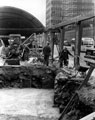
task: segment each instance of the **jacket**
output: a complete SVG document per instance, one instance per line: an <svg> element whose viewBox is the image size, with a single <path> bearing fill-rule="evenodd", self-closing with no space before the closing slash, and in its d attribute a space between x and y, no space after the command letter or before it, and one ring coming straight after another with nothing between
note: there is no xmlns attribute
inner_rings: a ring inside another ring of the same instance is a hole
<svg viewBox="0 0 95 120"><path fill-rule="evenodd" d="M68 59L69 59L69 55L73 56L72 55L68 50L62 50L62 51L59 55L61 60Z"/></svg>
<svg viewBox="0 0 95 120"><path fill-rule="evenodd" d="M51 48L49 46L45 46L43 49L43 54L47 56L49 56L51 52Z"/></svg>

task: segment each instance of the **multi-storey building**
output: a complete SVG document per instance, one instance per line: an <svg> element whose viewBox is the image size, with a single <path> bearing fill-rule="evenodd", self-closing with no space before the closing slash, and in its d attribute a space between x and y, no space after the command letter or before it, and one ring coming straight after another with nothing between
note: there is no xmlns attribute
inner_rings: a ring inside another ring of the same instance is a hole
<svg viewBox="0 0 95 120"><path fill-rule="evenodd" d="M89 13L90 12L94 12L95 0L46 0L46 27L51 27L51 26L59 23L65 20L67 20L80 15L84 15Z"/></svg>
<svg viewBox="0 0 95 120"><path fill-rule="evenodd" d="M63 8L62 6L63 10L62 8L63 12L62 10L63 16L63 21L69 20L75 17L79 16L83 16L87 14L94 13L95 11L95 7L94 9L95 4L95 0L63 0ZM92 20L88 20L84 22L83 21L83 25L85 28L83 30L83 37L92 37L93 35L93 28L90 27L91 23L92 25ZM66 32L66 35L65 35L67 39L70 39L75 36L75 35L74 31L70 31Z"/></svg>
<svg viewBox="0 0 95 120"><path fill-rule="evenodd" d="M86 14L95 12L95 0L46 0L46 26L47 28L53 26L51 25L55 25L63 21L64 21L74 18L74 17L86 15ZM85 23L89 24L88 21Z"/></svg>
<svg viewBox="0 0 95 120"><path fill-rule="evenodd" d="M62 20L62 0L46 0L46 26L47 28L52 26L53 25L60 23Z"/></svg>

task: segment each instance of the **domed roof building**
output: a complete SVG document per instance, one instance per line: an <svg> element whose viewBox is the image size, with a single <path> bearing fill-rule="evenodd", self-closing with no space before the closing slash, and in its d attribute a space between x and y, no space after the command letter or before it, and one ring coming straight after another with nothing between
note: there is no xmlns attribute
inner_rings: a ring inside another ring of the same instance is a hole
<svg viewBox="0 0 95 120"><path fill-rule="evenodd" d="M29 36L33 33L40 33L44 32L45 28L39 20L31 14L23 10L13 7L6 6L4 7L0 7L0 35L4 35L15 34L20 34L25 36Z"/></svg>

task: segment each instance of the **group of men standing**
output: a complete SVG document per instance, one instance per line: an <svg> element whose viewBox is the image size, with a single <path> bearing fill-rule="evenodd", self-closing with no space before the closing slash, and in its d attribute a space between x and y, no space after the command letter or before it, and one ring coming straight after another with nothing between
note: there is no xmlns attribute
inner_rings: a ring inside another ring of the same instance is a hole
<svg viewBox="0 0 95 120"><path fill-rule="evenodd" d="M13 58L17 58L19 56L19 52L17 52L16 48L17 50L17 45L13 44L9 44L11 45L8 47L3 47L2 52L6 52L1 54L5 54L4 55L6 54L7 57L10 58L8 57ZM65 46L64 48L59 54L59 61L60 65L58 66L63 67L63 62L65 66L68 66L69 60L69 55L73 56L68 50ZM51 48L49 42L47 44L43 49L44 61L44 63L47 67L49 64L49 58L51 54ZM25 55L29 56L27 51ZM9 54L10 52L10 56Z"/></svg>
<svg viewBox="0 0 95 120"><path fill-rule="evenodd" d="M65 46L64 49L59 53L59 57L60 67L63 67L63 62L65 66L68 66L69 60L69 55L72 56L73 56L68 50ZM48 66L49 64L49 58L51 54L51 49L49 45L49 43L47 43L47 44L43 49L44 60L44 64Z"/></svg>

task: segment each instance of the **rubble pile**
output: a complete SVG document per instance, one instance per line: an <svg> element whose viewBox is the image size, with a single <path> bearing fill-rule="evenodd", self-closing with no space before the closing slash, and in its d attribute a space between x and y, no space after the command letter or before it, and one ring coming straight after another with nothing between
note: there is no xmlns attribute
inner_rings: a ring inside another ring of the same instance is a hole
<svg viewBox="0 0 95 120"><path fill-rule="evenodd" d="M54 81L56 73L56 69L51 67L48 67L40 65L33 65L29 64L26 66L0 66L0 87L12 87L23 88L21 87L28 88L26 87L30 88L28 87L39 88L54 88Z"/></svg>
<svg viewBox="0 0 95 120"><path fill-rule="evenodd" d="M55 88L54 101L54 106L59 108L59 112L62 114L65 110L72 97L72 96L76 95L75 96L68 108L68 109L64 115L63 119L61 120L78 120L83 117L93 112L94 110L95 112L95 86L93 87L91 83L92 83L91 80L86 84L88 85L85 85L82 89L78 90L79 87L82 83L84 79L85 78L77 77L71 77L71 75L69 71L67 75L66 69L65 71L63 70L64 71L59 71L55 79L55 83L54 90Z"/></svg>

